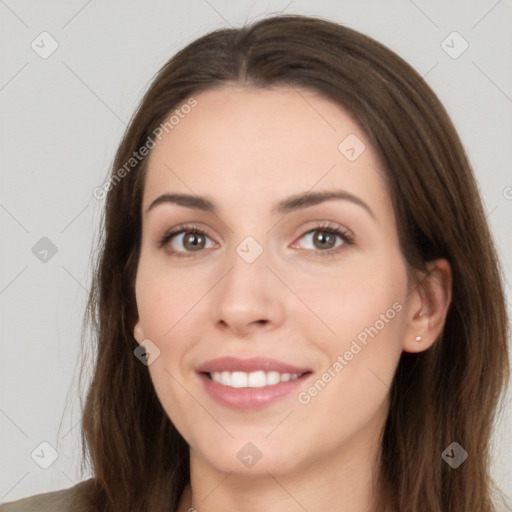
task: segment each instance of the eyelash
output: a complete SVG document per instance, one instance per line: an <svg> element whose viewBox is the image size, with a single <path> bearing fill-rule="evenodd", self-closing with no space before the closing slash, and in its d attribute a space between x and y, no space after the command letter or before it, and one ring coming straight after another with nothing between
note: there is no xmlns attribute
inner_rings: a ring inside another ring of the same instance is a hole
<svg viewBox="0 0 512 512"><path fill-rule="evenodd" d="M354 238L352 235L338 227L329 223L324 223L313 228L303 233L299 239L303 238L304 236L317 231L337 235L342 239L343 243L338 247L325 250L312 250L317 254L323 257L335 256L346 246L354 245ZM165 233L158 241L158 247L162 248L170 242L174 236L184 233L190 233L203 235L209 238L207 234L195 225L191 224L184 224L186 225L181 225ZM169 254L174 257L193 257L195 253L170 250L168 249Z"/></svg>

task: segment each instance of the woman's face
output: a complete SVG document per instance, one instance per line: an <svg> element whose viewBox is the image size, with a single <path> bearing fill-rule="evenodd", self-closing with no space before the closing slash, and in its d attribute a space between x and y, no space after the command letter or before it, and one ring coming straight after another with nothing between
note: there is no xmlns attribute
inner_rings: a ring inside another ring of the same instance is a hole
<svg viewBox="0 0 512 512"><path fill-rule="evenodd" d="M283 88L268 90L227 86L196 95L197 105L165 134L151 153L143 198L143 235L136 281L138 316L133 335L150 352L148 369L162 407L190 446L192 459L218 471L242 474L283 474L325 464L335 464L339 457L358 459L380 441L379 434L387 415L390 386L406 337L413 336L407 329L407 318L416 296L409 294L405 263L400 250L393 208L381 175L377 156L362 130L339 106L308 90ZM335 192L340 196L322 200L318 194ZM190 199L173 202L171 195L182 194ZM202 209L195 203L203 197Z"/></svg>

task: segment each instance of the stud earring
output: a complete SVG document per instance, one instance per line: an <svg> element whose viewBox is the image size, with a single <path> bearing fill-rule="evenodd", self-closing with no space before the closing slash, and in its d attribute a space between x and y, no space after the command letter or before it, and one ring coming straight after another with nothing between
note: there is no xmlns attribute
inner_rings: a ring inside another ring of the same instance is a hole
<svg viewBox="0 0 512 512"><path fill-rule="evenodd" d="M420 337L422 336L417 336L416 339L417 342L420 342L422 338Z"/></svg>

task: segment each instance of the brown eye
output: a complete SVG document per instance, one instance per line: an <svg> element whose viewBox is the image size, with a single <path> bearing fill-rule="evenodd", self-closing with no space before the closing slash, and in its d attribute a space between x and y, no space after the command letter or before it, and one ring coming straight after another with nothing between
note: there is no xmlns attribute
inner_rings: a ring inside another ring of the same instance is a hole
<svg viewBox="0 0 512 512"><path fill-rule="evenodd" d="M338 231L335 232L326 228L321 229L317 228L306 233L300 239L305 239L308 243L304 245L306 249L320 250L327 251L338 247L344 244L346 240L342 232ZM310 247L306 246L309 244Z"/></svg>
<svg viewBox="0 0 512 512"><path fill-rule="evenodd" d="M306 249L316 255L323 256L333 256L354 243L354 237L350 233L345 231L339 227L329 224L324 224L308 231L301 236L300 240L306 240L306 243L303 242L300 244L301 248Z"/></svg>
<svg viewBox="0 0 512 512"><path fill-rule="evenodd" d="M168 252L174 256L191 256L193 252L197 253L204 249L213 247L214 245L210 238L202 230L191 227L180 227L164 235L159 242L159 247L165 247ZM208 246L208 241L210 242Z"/></svg>
<svg viewBox="0 0 512 512"><path fill-rule="evenodd" d="M204 248L205 244L205 237L201 234L193 232L185 232L185 235L182 240L183 247L187 250L194 251Z"/></svg>
<svg viewBox="0 0 512 512"><path fill-rule="evenodd" d="M336 243L336 235L330 232L322 231L318 230L314 232L313 241L317 248L322 249L330 249L334 247Z"/></svg>

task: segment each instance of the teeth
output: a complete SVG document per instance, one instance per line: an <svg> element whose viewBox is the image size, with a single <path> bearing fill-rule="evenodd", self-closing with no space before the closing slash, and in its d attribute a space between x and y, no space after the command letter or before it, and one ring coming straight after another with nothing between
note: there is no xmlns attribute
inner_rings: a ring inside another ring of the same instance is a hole
<svg viewBox="0 0 512 512"><path fill-rule="evenodd" d="M264 372L266 371L257 371L249 373L243 372L232 372L224 371L222 372L214 372L209 374L212 380L224 385L236 388L256 388L275 385L281 382L285 382L299 378L299 374L281 373L274 371Z"/></svg>

